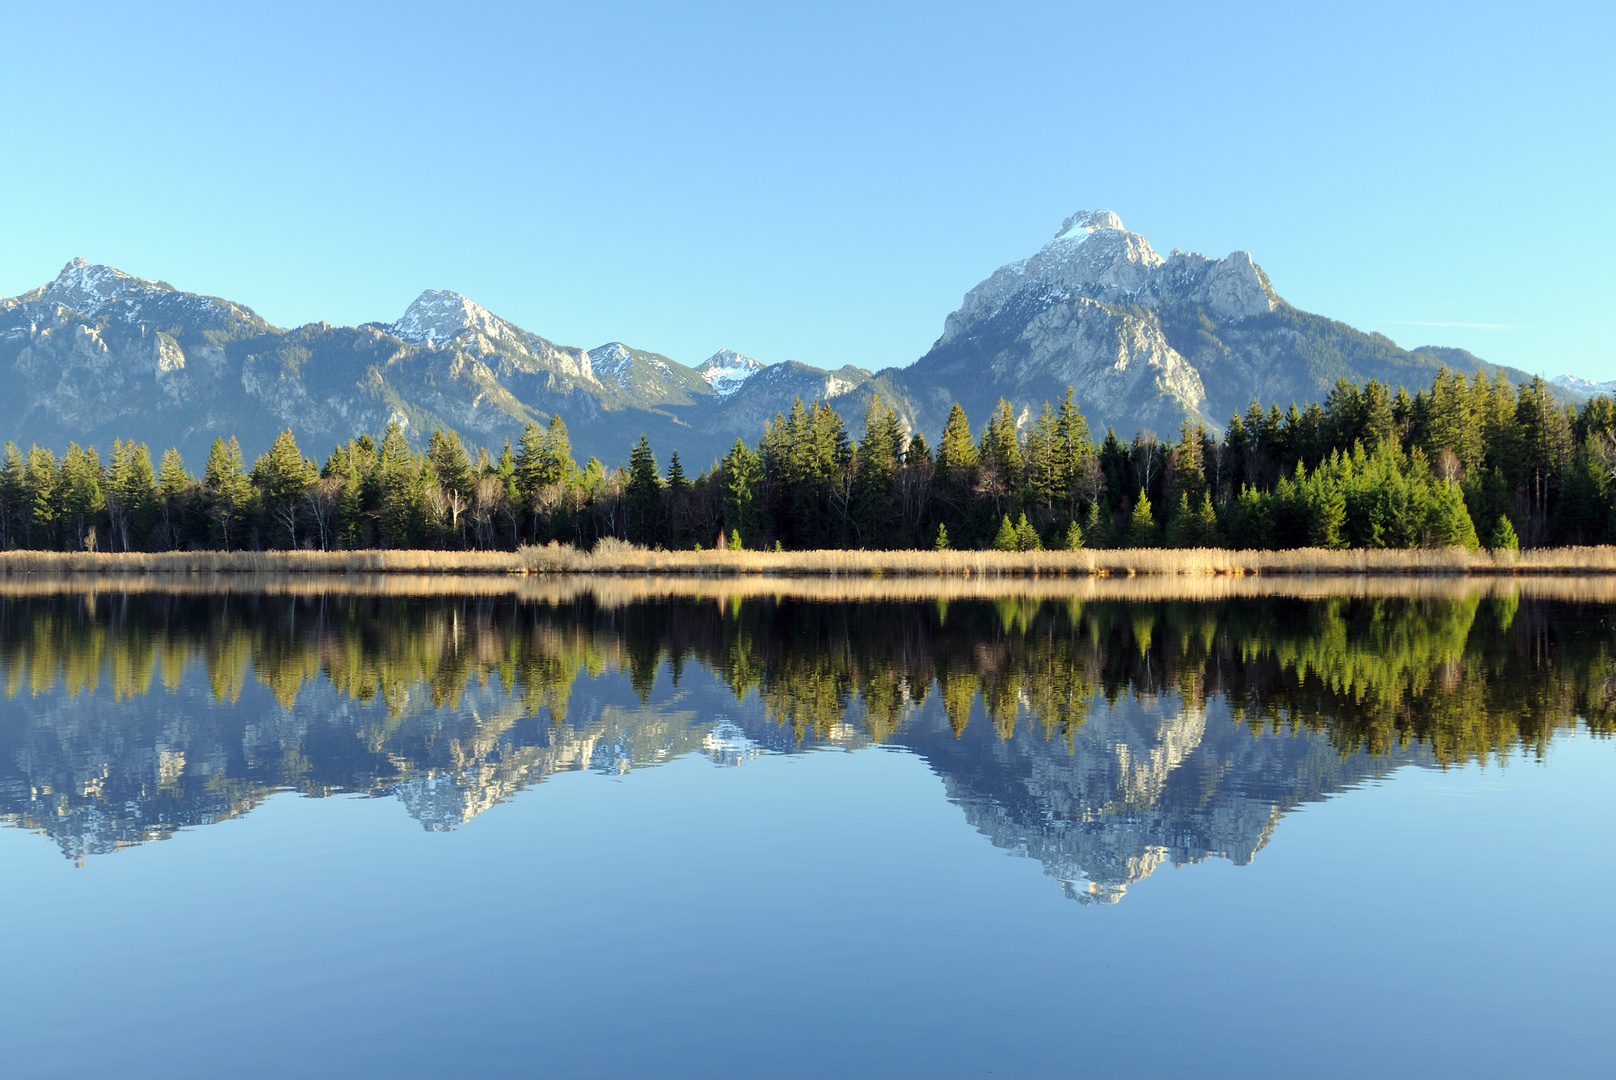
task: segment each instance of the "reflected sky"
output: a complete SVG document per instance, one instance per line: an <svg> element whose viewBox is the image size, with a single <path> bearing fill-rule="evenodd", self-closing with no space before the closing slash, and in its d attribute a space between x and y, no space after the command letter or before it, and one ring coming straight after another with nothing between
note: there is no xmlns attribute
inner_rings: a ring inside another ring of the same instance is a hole
<svg viewBox="0 0 1616 1080"><path fill-rule="evenodd" d="M669 598L620 605L579 593L562 604L517 598L57 593L0 599L0 815L0 861L13 933L0 950L15 1001L0 1034L29 1074L217 1075L222 1052L233 1075L427 1075L500 1069L568 1075L1045 1075L1100 1068L1142 1075L1519 1074L1510 1067L1552 1061L1575 1074L1611 1048L1590 999L1613 989L1600 897L1608 897L1613 636L1607 606L1460 589L1441 595L1132 602L1018 598L916 602ZM1505 999L1522 1047L1484 1051Z"/></svg>

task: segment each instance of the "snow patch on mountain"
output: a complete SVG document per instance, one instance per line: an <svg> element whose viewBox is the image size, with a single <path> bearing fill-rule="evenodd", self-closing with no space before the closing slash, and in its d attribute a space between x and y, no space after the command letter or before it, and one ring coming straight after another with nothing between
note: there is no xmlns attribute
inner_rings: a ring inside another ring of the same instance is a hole
<svg viewBox="0 0 1616 1080"><path fill-rule="evenodd" d="M81 258L75 258L68 263L57 277L43 288L40 299L57 304L81 314L89 314L109 301L134 289L154 287L152 283L143 281L109 266L92 264Z"/></svg>
<svg viewBox="0 0 1616 1080"><path fill-rule="evenodd" d="M625 377L632 362L631 350L621 342L612 342L588 351L591 367L597 379L604 380L608 378L615 379L619 386L624 385Z"/></svg>
<svg viewBox="0 0 1616 1080"><path fill-rule="evenodd" d="M1587 398L1602 395L1616 394L1616 380L1598 382L1569 375L1561 375L1550 380L1553 385Z"/></svg>
<svg viewBox="0 0 1616 1080"><path fill-rule="evenodd" d="M765 365L758 361L729 349L721 349L695 369L721 399L738 391L751 376L764 369Z"/></svg>
<svg viewBox="0 0 1616 1080"><path fill-rule="evenodd" d="M436 347L450 342L463 333L478 332L497 342L504 334L506 324L486 309L458 293L445 290L425 290L406 310L403 316L391 326L391 332L402 340L418 346Z"/></svg>

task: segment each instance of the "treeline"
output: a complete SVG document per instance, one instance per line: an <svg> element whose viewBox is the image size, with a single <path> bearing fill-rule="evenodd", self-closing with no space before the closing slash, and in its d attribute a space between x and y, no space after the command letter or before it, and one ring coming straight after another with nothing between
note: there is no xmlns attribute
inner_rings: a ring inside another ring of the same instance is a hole
<svg viewBox="0 0 1616 1080"><path fill-rule="evenodd" d="M1025 731L1070 745L1098 702L1175 696L1193 711L1218 698L1253 731L1321 731L1344 753L1386 754L1419 743L1445 764L1483 759L1516 747L1542 752L1558 731L1616 732L1616 630L1599 605L1527 600L1470 591L1441 597L1254 599L1196 602L955 601L951 604L682 599L614 606L583 597L556 604L464 597L428 602L405 598L247 596L231 600L157 593L0 600L0 693L108 692L121 700L181 686L188 669L200 672L216 701L234 703L255 679L291 710L303 688L322 682L351 701L384 705L385 716L316 705L267 756L237 744L210 757L201 750L247 736L225 712L212 715L225 726L209 737L206 722L186 727L189 759L246 765L255 784L312 791L373 790L423 768L458 773L481 785L532 766L526 747L552 745L556 725L599 723L598 709L568 721L572 690L603 672L620 673L644 705L660 683L700 670L714 675L738 702L758 701L769 720L804 741L859 725L874 742L901 743L933 693L956 736L985 723L999 740ZM21 724L0 725L0 767L39 769L30 783L0 783L0 793L32 790L118 801L117 788L68 783L83 748L28 737ZM492 691L521 704L516 721L494 740L456 731L476 716L421 713L421 702L455 713L466 695ZM142 772L124 779L128 799L151 798L151 754L133 755ZM218 792L225 778L207 767L191 774L196 791Z"/></svg>
<svg viewBox="0 0 1616 1080"><path fill-rule="evenodd" d="M1221 440L1186 423L1171 441L1143 431L1124 443L1112 429L1096 443L1069 387L1063 401L1017 415L1005 401L979 431L956 403L935 449L876 397L856 441L829 404L800 402L768 423L758 445L738 441L724 458L692 478L675 452L664 472L643 435L622 468L575 462L563 420L528 425L515 448L472 456L454 432L434 431L425 454L414 452L396 422L377 440L367 434L335 448L322 465L304 456L288 430L248 470L236 440L216 440L200 479L169 449L155 469L147 446L116 440L104 463L95 449L70 444L64 454L7 443L0 466L0 546L58 550L501 548L555 541L587 547L604 536L671 548L1013 548L1142 546L1276 548L1508 547L1606 543L1616 538L1616 406L1606 397L1562 409L1541 379L1520 385L1441 370L1430 387L1412 396L1381 383L1338 383L1326 401L1303 409L1253 406L1230 420Z"/></svg>

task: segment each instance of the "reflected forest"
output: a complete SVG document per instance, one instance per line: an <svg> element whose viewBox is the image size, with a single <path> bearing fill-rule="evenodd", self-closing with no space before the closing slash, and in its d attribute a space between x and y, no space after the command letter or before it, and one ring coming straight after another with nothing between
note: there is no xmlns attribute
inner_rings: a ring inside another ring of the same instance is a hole
<svg viewBox="0 0 1616 1080"><path fill-rule="evenodd" d="M605 605L586 591L565 602L479 597L65 592L0 600L0 816L49 835L75 860L242 814L278 790L396 796L427 829L451 829L557 771L587 769L616 774L698 753L729 766L763 753L883 744L922 756L972 823L1001 847L1037 857L1076 899L1112 901L1160 861L1250 860L1286 809L1411 763L1435 767L1543 752L1556 734L1582 723L1600 735L1616 729L1616 638L1607 607L1470 589L1431 596L1142 602L1014 599L919 602L828 602L791 599L690 598Z"/></svg>

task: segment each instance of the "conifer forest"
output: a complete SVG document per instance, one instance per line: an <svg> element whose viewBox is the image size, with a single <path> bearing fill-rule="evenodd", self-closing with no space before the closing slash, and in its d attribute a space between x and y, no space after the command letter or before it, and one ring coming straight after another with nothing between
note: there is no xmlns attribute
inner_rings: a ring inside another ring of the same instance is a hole
<svg viewBox="0 0 1616 1080"><path fill-rule="evenodd" d="M316 462L285 432L249 468L235 439L217 439L198 477L172 448L155 461L147 445L116 439L106 454L70 443L64 451L6 443L0 465L0 547L43 550L506 549L554 541L586 548L605 537L662 548L827 549L1319 548L1526 547L1595 544L1616 540L1616 405L1607 397L1562 407L1541 379L1520 385L1444 370L1414 395L1379 382L1339 383L1321 405L1253 405L1216 436L1200 424L1170 434L1091 432L1073 393L1018 415L1005 401L977 427L956 403L934 447L874 397L856 437L827 403L799 401L769 422L756 446L739 440L722 459L693 474L675 451L664 464L643 435L620 466L575 461L562 417L528 426L515 447L470 450L453 431L434 431L423 454L414 450L396 421L379 438L361 434Z"/></svg>

